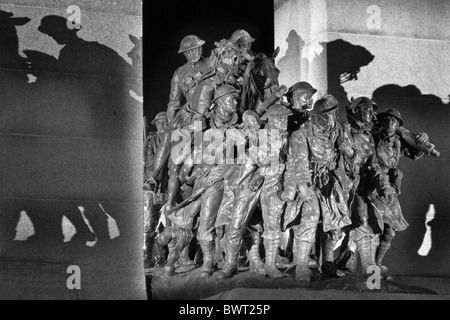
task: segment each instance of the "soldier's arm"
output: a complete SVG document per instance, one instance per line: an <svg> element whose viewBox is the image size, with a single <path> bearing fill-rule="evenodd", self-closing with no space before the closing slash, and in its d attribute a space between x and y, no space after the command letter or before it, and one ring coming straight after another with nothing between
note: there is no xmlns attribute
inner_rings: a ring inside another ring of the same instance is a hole
<svg viewBox="0 0 450 320"><path fill-rule="evenodd" d="M423 151L421 151L418 149L411 146L405 142L403 141L405 140L400 139L401 143L401 149L402 155L409 158L413 160L418 160L422 158L425 154Z"/></svg>
<svg viewBox="0 0 450 320"><path fill-rule="evenodd" d="M144 175L145 181L146 181L151 178L153 178L154 166L154 160L156 151L155 148L153 141L152 141L154 137L150 134L148 139L147 139L146 160L145 164Z"/></svg>
<svg viewBox="0 0 450 320"><path fill-rule="evenodd" d="M285 174L284 177L284 193L288 199L293 200L292 197L299 191L309 188L309 184L311 183L311 177L309 161L309 152L307 140L305 133L302 131L297 131L292 134L289 144L289 149Z"/></svg>
<svg viewBox="0 0 450 320"><path fill-rule="evenodd" d="M354 164L361 155L361 151L357 150L355 141L351 133L351 129L349 124L343 123L338 124L340 127L338 131L337 146L339 150L341 155L343 156L344 160L350 164Z"/></svg>
<svg viewBox="0 0 450 320"><path fill-rule="evenodd" d="M207 79L202 81L196 86L192 99L192 103L191 108L193 115L192 121L198 121L205 122L205 118L207 113L208 113L211 106L214 94L215 87L214 83L211 79Z"/></svg>
<svg viewBox="0 0 450 320"><path fill-rule="evenodd" d="M174 74L171 81L171 89L169 97L168 110L167 108L168 123L172 123L176 113L180 108L181 102L181 96L182 94L180 86L181 84L181 80L179 74L179 70L177 70Z"/></svg>

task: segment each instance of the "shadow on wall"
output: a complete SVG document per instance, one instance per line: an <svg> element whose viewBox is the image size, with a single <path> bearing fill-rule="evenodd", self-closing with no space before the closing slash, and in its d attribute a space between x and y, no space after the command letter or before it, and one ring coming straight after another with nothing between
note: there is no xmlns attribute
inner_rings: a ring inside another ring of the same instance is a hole
<svg viewBox="0 0 450 320"><path fill-rule="evenodd" d="M394 84L388 84L374 90L372 97L380 106L380 112L389 108L397 108L405 120L405 127L414 132L426 132L442 156L438 160L426 157L418 161L400 159L399 168L404 172L403 191L399 199L406 218L411 224L410 228L399 236L399 240L393 242L393 249L398 251L389 253L387 257L395 261L394 271L403 273L436 275L441 274L449 275L448 261L450 257L448 229L449 225L450 189L448 182L450 178L449 164L450 152L450 141L448 137L448 126L450 119L450 105L445 103L437 96L424 94L414 85L402 87ZM346 91L343 84L349 81L358 81L358 74L362 68L370 65L376 57L365 48L340 39L320 44L322 51L309 48L305 41L292 29L287 38L288 46L285 56L281 58L277 66L281 71L292 74L292 82L307 80L308 70L320 70L319 66L327 65L328 92L338 98L341 104L340 115L341 120L346 120L345 107L349 105L352 98ZM431 227L432 249L426 257L422 257L417 253L424 241L427 226ZM435 211L435 219L426 225L426 216L432 204Z"/></svg>
<svg viewBox="0 0 450 320"><path fill-rule="evenodd" d="M306 44L302 38L295 30L291 30L286 40L288 44L288 48L285 55L278 61L277 66L282 72L290 74L289 81L293 83L300 81L306 81L310 70L320 70L317 66L327 65L327 81L328 93L335 95L340 101L342 106L346 106L350 104L349 97L343 86L345 82L358 80L358 74L362 68L369 65L376 57L364 47L355 45L341 39L328 42ZM318 84L311 83L314 87ZM345 115L344 111L341 115Z"/></svg>
<svg viewBox="0 0 450 320"><path fill-rule="evenodd" d="M303 79L308 73L307 68L304 72L304 76L302 73L302 63L305 68L309 67L306 59L302 59L302 49L305 45L304 40L299 36L295 30L291 30L286 40L288 47L284 56L280 58L277 64L277 68L286 75L287 73L287 83L294 83L300 81L299 79ZM306 60L306 63L302 62Z"/></svg>
<svg viewBox="0 0 450 320"><path fill-rule="evenodd" d="M12 13L0 10L0 133L4 142L13 147L9 150L1 150L0 163L3 167L0 190L0 253L6 261L19 257L42 256L44 262L50 256L58 258L64 241L74 248L85 251L89 243L97 248L107 244L120 235L129 223L125 214L126 208L108 202L125 202L131 198L130 194L121 197L113 185L124 184L128 187L135 181L134 177L126 177L127 181L116 181L114 169L131 165L133 161L130 155L119 156L114 160L108 147L87 151L85 146L95 139L141 140L142 134L136 128L136 119L142 119L142 106L130 96L130 90L142 93L141 82L136 79L141 77L141 39L129 36L136 47L129 55L133 61L133 67L114 50L97 42L85 41L78 36L78 29L69 29L66 18L52 15L43 18L37 31L46 34L63 46L57 59L42 52L25 50L26 59L18 52L19 44L17 29L29 22L29 17L14 17ZM40 149L40 141L51 141L47 149ZM61 137L72 139L67 147L60 141ZM21 136L28 136L26 143L18 145ZM130 169L123 169L118 178L123 177ZM125 158L127 162L119 165L114 163ZM101 205L95 199L104 199L105 204ZM111 195L111 189L120 196ZM33 155L38 159L33 164ZM49 163L57 163L53 168Z"/></svg>

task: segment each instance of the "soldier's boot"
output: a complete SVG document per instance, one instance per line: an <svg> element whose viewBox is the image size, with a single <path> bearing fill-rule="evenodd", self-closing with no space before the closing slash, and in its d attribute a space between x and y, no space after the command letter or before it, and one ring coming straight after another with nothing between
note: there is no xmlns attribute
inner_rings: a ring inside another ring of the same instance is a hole
<svg viewBox="0 0 450 320"><path fill-rule="evenodd" d="M295 244L294 259L297 263L295 274L295 280L302 282L311 282L311 272L309 267L309 263L311 250L313 243L302 241L297 240Z"/></svg>
<svg viewBox="0 0 450 320"><path fill-rule="evenodd" d="M161 245L158 241L155 241L154 246L154 259L155 263L154 264L154 268L158 268L164 266L164 265L166 261L167 251L166 246Z"/></svg>
<svg viewBox="0 0 450 320"><path fill-rule="evenodd" d="M280 239L264 239L265 253L266 256L265 261L265 273L268 277L277 279L278 278L283 278L283 274L279 271L276 265L276 258L278 254L278 248L280 243Z"/></svg>
<svg viewBox="0 0 450 320"><path fill-rule="evenodd" d="M377 266L379 266L381 271L381 275L385 278L389 278L390 277L388 268L382 264L383 259L386 253L389 249L392 241L395 236L395 231L391 228L385 228L384 232L381 237L380 240L380 244L377 250L376 255L375 261Z"/></svg>
<svg viewBox="0 0 450 320"><path fill-rule="evenodd" d="M323 244L322 255L322 264L321 269L322 273L324 273L333 276L337 276L339 272L337 265L333 262L335 261L334 252L335 247L338 241L334 239L325 239L322 244Z"/></svg>
<svg viewBox="0 0 450 320"><path fill-rule="evenodd" d="M371 274L373 273L369 272L369 267L375 266L375 262L373 258L372 249L372 244L371 239L367 238L363 238L357 241L356 240L357 249L361 260L362 274L366 276Z"/></svg>
<svg viewBox="0 0 450 320"><path fill-rule="evenodd" d="M218 272L218 279L225 279L230 278L237 274L238 268L238 258L240 247L240 242L227 242L225 245L225 264L221 271Z"/></svg>
<svg viewBox="0 0 450 320"><path fill-rule="evenodd" d="M182 242L181 247L183 248L178 259L179 266L185 266L183 267L191 266L195 265L195 262L190 259L189 254L190 248L190 244L193 238L194 238L192 230L188 229L180 229L179 234L178 240Z"/></svg>
<svg viewBox="0 0 450 320"><path fill-rule="evenodd" d="M164 275L172 277L175 273L175 264L177 261L180 253L179 250L177 237L172 237L170 242L168 245L168 250L169 250L166 264L164 266Z"/></svg>
<svg viewBox="0 0 450 320"><path fill-rule="evenodd" d="M214 241L200 241L201 248L203 253L203 263L202 268L201 268L199 277L202 278L207 278L211 276L217 268L217 263L214 258L214 245L215 245Z"/></svg>
<svg viewBox="0 0 450 320"><path fill-rule="evenodd" d="M357 250L354 252L350 252L350 256L346 264L346 269L353 273L356 272L358 255L358 251Z"/></svg>
<svg viewBox="0 0 450 320"><path fill-rule="evenodd" d="M277 253L275 261L277 262L275 263L281 267L288 267L290 264L289 258L281 255L280 256L279 251L277 248Z"/></svg>
<svg viewBox="0 0 450 320"><path fill-rule="evenodd" d="M153 268L155 263L154 259L153 258L153 249L155 242L155 237L151 235L145 235L145 240L144 259L144 267L147 268Z"/></svg>
<svg viewBox="0 0 450 320"><path fill-rule="evenodd" d="M382 261L387 251L389 250L391 243L382 241L378 248L376 252L376 261L375 259L376 265L380 268L381 274L382 276L386 278L390 277L389 270L387 267L382 264Z"/></svg>
<svg viewBox="0 0 450 320"><path fill-rule="evenodd" d="M221 262L224 261L223 254L224 249L223 246L223 242L224 232L223 227L219 227L217 228L216 229L215 248L215 258L217 262Z"/></svg>
<svg viewBox="0 0 450 320"><path fill-rule="evenodd" d="M334 256L334 250L338 240L330 239L325 239L323 245L323 262L331 262L333 263L335 259Z"/></svg>
<svg viewBox="0 0 450 320"><path fill-rule="evenodd" d="M251 272L263 275L265 275L265 266L260 256L260 249L261 237L259 232L255 231L254 230L251 234L252 242L250 250L248 253L248 256L250 271Z"/></svg>
<svg viewBox="0 0 450 320"><path fill-rule="evenodd" d="M380 241L379 236L373 236L371 239L372 252L373 260L376 264L376 256L378 248L380 245Z"/></svg>

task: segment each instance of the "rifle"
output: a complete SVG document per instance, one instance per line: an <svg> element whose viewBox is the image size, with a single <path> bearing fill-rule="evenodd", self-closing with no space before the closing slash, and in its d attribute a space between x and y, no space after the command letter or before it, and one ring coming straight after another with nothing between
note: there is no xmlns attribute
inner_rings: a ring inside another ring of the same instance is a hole
<svg viewBox="0 0 450 320"><path fill-rule="evenodd" d="M259 116L262 116L267 110L270 107L279 101L287 91L287 86L283 85L279 87L279 89L266 98L266 100L255 110Z"/></svg>
<svg viewBox="0 0 450 320"><path fill-rule="evenodd" d="M403 127L399 127L396 131L397 134L409 145L430 156L430 155L436 158L440 157L440 152L435 149L435 145L434 145L429 142L428 142L421 144L417 143L416 138L416 134L410 132L410 131Z"/></svg>

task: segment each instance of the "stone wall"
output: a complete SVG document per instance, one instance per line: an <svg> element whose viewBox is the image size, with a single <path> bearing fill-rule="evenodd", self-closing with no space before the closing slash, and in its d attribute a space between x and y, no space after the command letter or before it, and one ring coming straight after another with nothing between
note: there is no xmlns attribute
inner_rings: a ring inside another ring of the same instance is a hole
<svg viewBox="0 0 450 320"><path fill-rule="evenodd" d="M402 159L398 167L404 172L403 187L400 202L405 216L410 225L408 230L398 234L385 260L395 274L450 276L450 235L447 231L450 227L450 143L448 138L450 119L449 111L450 77L450 3L445 0L400 0L395 2L387 0L275 0L275 43L282 49L276 64L281 71L280 82L289 86L298 81L308 81L320 91L315 98L326 93L334 94L341 102L341 118L345 120L345 109L352 97L367 96L374 99L381 107L380 111L394 107L400 111L405 120L405 127L414 132L426 132L442 156L437 159L427 157L417 161ZM426 226L427 215L435 218ZM430 252L424 249L432 244Z"/></svg>
<svg viewBox="0 0 450 320"><path fill-rule="evenodd" d="M143 233L142 168L142 59L140 39L142 35L142 3L137 0L60 1L38 0L0 0L0 264L0 299L145 299L145 279L142 259ZM68 42L67 30L59 26L52 15L75 18L82 28L77 33L79 40ZM78 266L80 270L81 290L68 290L68 266ZM53 22L45 33L38 29L44 17ZM68 12L68 7L74 4L80 8L79 15L77 10Z"/></svg>

